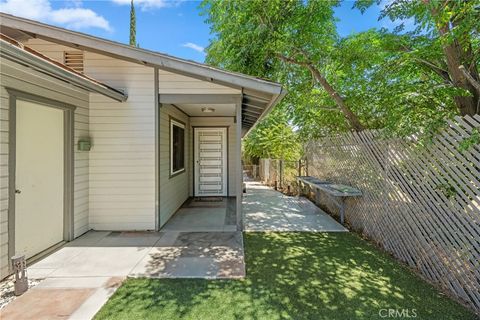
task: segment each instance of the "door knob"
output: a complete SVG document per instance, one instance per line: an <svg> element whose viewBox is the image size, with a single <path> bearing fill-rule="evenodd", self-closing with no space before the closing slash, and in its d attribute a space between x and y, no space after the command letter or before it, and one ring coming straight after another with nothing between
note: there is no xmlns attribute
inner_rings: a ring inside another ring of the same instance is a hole
<svg viewBox="0 0 480 320"><path fill-rule="evenodd" d="M16 194L20 194L21 192L21 190L17 189L15 191Z"/></svg>

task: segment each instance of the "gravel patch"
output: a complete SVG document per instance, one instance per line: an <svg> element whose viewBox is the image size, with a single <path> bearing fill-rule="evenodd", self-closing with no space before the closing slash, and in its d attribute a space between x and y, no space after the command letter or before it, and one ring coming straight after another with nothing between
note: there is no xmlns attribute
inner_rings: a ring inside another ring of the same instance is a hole
<svg viewBox="0 0 480 320"><path fill-rule="evenodd" d="M1 309L16 298L15 294L14 293L14 277L13 275L6 278L0 282L0 309ZM33 288L35 286L43 280L44 279L28 279L29 289Z"/></svg>

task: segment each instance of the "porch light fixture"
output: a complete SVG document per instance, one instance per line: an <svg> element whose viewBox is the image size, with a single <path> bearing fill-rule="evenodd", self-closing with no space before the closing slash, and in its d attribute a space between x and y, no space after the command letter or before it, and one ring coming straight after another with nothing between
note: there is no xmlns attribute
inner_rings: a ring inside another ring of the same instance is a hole
<svg viewBox="0 0 480 320"><path fill-rule="evenodd" d="M216 110L214 108L208 107L202 107L201 110L202 112L207 113L212 113Z"/></svg>

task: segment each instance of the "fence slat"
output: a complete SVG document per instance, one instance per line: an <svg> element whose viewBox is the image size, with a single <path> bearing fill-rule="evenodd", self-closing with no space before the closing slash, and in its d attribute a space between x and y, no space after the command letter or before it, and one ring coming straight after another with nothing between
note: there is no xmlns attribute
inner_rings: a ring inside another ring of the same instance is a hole
<svg viewBox="0 0 480 320"><path fill-rule="evenodd" d="M368 130L356 133L347 133L324 138L306 143L305 168L304 173L323 180L351 185L362 190L363 197L348 200L345 215L347 223L395 256L417 270L421 275L470 305L473 310L480 313L480 144L473 144L466 150L462 150L461 145L480 129L480 115L457 117L449 122L447 127L424 146L419 145L416 137L401 139L382 139L380 132ZM260 163L260 175L263 181L278 179L278 163L263 159ZM326 198L320 195L320 200L332 214L337 214L336 209Z"/></svg>

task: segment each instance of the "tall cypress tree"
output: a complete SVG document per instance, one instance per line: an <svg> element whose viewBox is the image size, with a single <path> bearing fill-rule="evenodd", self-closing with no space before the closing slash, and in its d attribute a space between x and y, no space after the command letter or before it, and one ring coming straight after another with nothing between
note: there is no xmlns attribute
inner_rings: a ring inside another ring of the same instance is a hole
<svg viewBox="0 0 480 320"><path fill-rule="evenodd" d="M130 20L130 38L129 42L130 46L137 46L136 37L136 23L135 10L133 0L131 0Z"/></svg>

